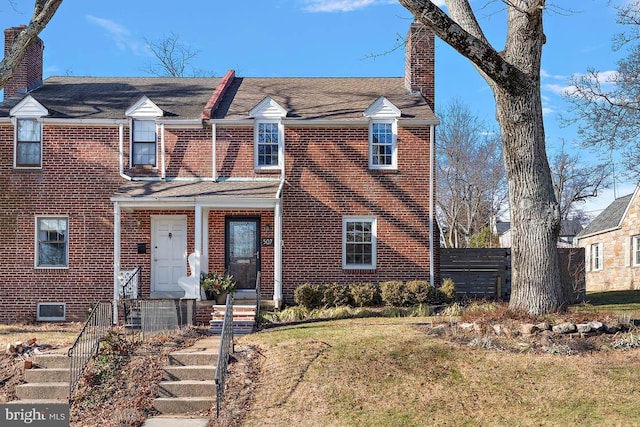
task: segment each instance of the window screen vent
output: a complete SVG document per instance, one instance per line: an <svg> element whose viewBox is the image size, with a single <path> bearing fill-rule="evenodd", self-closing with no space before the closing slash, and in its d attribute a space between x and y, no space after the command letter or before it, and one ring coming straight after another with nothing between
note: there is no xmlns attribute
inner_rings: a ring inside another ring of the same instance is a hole
<svg viewBox="0 0 640 427"><path fill-rule="evenodd" d="M48 302L46 303L37 303L37 321L66 321L66 303Z"/></svg>

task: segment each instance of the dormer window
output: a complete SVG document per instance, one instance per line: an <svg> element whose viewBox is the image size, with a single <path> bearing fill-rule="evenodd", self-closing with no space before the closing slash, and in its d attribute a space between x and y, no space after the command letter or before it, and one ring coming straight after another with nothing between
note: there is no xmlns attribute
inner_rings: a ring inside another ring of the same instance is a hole
<svg viewBox="0 0 640 427"><path fill-rule="evenodd" d="M157 141L156 124L154 120L133 120L132 127L133 127L132 138L132 165L156 165Z"/></svg>
<svg viewBox="0 0 640 427"><path fill-rule="evenodd" d="M16 121L16 135L15 158L15 163L16 167L29 168L40 168L42 165L42 130L41 123L36 119L24 119L18 118Z"/></svg>
<svg viewBox="0 0 640 427"><path fill-rule="evenodd" d="M393 170L397 169L397 118L401 116L401 111L385 97L381 96L365 110L363 114L371 120L369 124L369 169L389 169Z"/></svg>
<svg viewBox="0 0 640 427"><path fill-rule="evenodd" d="M282 168L284 153L284 127L282 123L282 118L286 117L287 111L271 98L267 96L249 112L250 117L255 118L256 122L254 130L254 168L257 170L276 170Z"/></svg>
<svg viewBox="0 0 640 427"><path fill-rule="evenodd" d="M144 165L157 166L157 131L156 120L164 115L163 109L161 109L146 96L142 96L137 102L127 109L125 115L131 119L131 166Z"/></svg>
<svg viewBox="0 0 640 427"><path fill-rule="evenodd" d="M43 152L42 136L43 131L41 118L49 114L48 110L34 98L30 95L28 95L9 111L14 127L14 168L37 169L42 168Z"/></svg>

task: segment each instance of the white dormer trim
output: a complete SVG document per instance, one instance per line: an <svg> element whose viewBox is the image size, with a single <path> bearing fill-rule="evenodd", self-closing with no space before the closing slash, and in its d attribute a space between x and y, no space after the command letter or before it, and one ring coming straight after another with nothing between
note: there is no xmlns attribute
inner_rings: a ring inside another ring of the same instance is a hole
<svg viewBox="0 0 640 427"><path fill-rule="evenodd" d="M28 95L23 99L15 106L10 110L10 116L14 117L27 118L38 118L44 116L49 115L49 111L41 104L34 98L30 95Z"/></svg>
<svg viewBox="0 0 640 427"><path fill-rule="evenodd" d="M401 115L401 110L398 108L390 101L384 96L380 96L377 100L372 103L364 112L363 115L371 119L390 119L399 118Z"/></svg>
<svg viewBox="0 0 640 427"><path fill-rule="evenodd" d="M164 114L163 110L161 109L146 96L142 96L139 100L126 110L125 114L126 116L138 119L142 119L146 118L150 119L160 117L162 117Z"/></svg>
<svg viewBox="0 0 640 427"><path fill-rule="evenodd" d="M287 116L288 111L280 105L269 96L265 97L265 98L249 111L250 117L260 119L279 120Z"/></svg>

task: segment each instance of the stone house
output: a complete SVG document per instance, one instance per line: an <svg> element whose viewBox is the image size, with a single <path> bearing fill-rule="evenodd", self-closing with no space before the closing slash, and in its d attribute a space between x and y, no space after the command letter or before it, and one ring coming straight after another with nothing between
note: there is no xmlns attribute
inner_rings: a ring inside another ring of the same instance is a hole
<svg viewBox="0 0 640 427"><path fill-rule="evenodd" d="M141 278L135 298L180 298L190 293L200 300L199 281L189 290L180 285L182 276L200 277L201 272L232 272L240 289L254 289L259 276L261 297L278 307L293 300L293 290L302 283L342 283L421 279L437 283L439 240L434 218L434 134L438 121L434 114L434 36L414 22L408 33L405 77L386 78L242 78L229 71L221 78L161 78L53 77L42 80L42 40L35 41L5 92L0 108L0 212L3 280L0 284L0 323L46 318L57 320L82 319L93 302L123 298L123 273L137 271ZM5 51L19 32L21 27L5 29ZM40 307L53 307L54 316L41 316Z"/></svg>
<svg viewBox="0 0 640 427"><path fill-rule="evenodd" d="M614 201L577 235L578 246L585 249L586 290L591 291L624 290L640 288L640 199L638 186L633 194L618 198Z"/></svg>

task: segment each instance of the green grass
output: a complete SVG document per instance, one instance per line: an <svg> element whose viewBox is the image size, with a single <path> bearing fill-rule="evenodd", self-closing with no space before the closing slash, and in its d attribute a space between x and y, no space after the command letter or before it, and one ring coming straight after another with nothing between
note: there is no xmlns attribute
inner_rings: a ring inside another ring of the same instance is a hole
<svg viewBox="0 0 640 427"><path fill-rule="evenodd" d="M327 321L272 329L241 337L239 344L259 347L262 360L260 381L254 384L255 398L246 415L243 425L251 426L288 425L315 426L413 426L436 425L461 426L499 425L520 426L528 425L561 426L640 425L640 387L640 350L597 352L580 356L521 354L487 350L458 345L425 334L424 324L431 321L426 318L378 318Z"/></svg>
<svg viewBox="0 0 640 427"><path fill-rule="evenodd" d="M587 293L584 304L572 306L571 310L579 312L597 312L619 314L626 314L631 316L636 319L640 318L640 290L627 290L625 291L617 291L597 292Z"/></svg>

